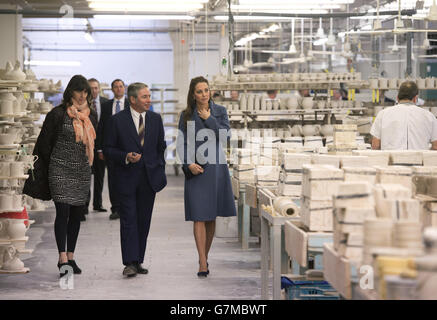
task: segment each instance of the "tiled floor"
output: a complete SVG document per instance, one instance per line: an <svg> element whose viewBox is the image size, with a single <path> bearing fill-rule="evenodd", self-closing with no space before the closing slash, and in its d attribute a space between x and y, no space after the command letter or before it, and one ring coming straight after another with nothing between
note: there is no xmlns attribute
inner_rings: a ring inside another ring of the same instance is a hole
<svg viewBox="0 0 437 320"><path fill-rule="evenodd" d="M149 269L149 274L127 279L122 277L121 253L119 235L119 220L109 221L109 213L96 213L91 211L87 217L87 221L82 223L77 246L75 258L84 273L73 278L73 289L62 289L56 265L58 257L53 228L55 213L51 201L46 211L30 214L31 219L36 220L27 233L28 239L27 248L34 249L33 253L21 256L25 266L30 268L30 273L18 275L0 275L0 299L189 299L218 299L222 300L245 299L260 299L260 251L257 243L251 243L250 250L242 250L236 238L215 238L209 258L210 274L207 279L198 279L196 274L198 270L198 260L192 230L192 222L184 222L183 199L183 177L168 176L168 186L158 194L155 205L144 266ZM106 184L104 190L104 208L110 208Z"/></svg>

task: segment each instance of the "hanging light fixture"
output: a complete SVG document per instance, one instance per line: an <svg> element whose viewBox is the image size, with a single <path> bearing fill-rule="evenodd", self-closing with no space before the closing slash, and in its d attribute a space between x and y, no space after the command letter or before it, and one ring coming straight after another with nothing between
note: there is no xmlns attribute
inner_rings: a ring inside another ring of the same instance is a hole
<svg viewBox="0 0 437 320"><path fill-rule="evenodd" d="M326 45L332 47L336 45L336 39L333 33L333 19L331 16L330 21L330 32L328 36L328 41L327 39ZM332 11L331 12L332 14Z"/></svg>
<svg viewBox="0 0 437 320"><path fill-rule="evenodd" d="M427 33L426 31L425 36L423 43L422 48L426 50L430 49L431 45L430 46L430 42L428 38L428 31ZM428 30L428 20L426 23L426 30Z"/></svg>
<svg viewBox="0 0 437 320"><path fill-rule="evenodd" d="M291 22L291 43L289 49L289 53L293 54L297 52L296 47L294 41L295 23L295 19L292 19Z"/></svg>
<svg viewBox="0 0 437 320"><path fill-rule="evenodd" d="M374 22L373 27L374 30L377 30L382 29L382 24L380 19L379 18L380 1L381 0L377 0L377 18Z"/></svg>
<svg viewBox="0 0 437 320"><path fill-rule="evenodd" d="M399 50L399 48L397 44L397 36L398 35L394 34L394 42L393 46L391 50L393 52L398 52Z"/></svg>
<svg viewBox="0 0 437 320"><path fill-rule="evenodd" d="M322 24L322 19L320 16L319 21L319 27L317 31L317 37L320 38L325 38L324 29L323 31Z"/></svg>
<svg viewBox="0 0 437 320"><path fill-rule="evenodd" d="M398 0L399 7L398 12L398 18L399 19L395 20L395 29L400 29L404 28L404 24L402 20L401 19L401 0Z"/></svg>
<svg viewBox="0 0 437 320"><path fill-rule="evenodd" d="M429 10L428 17L427 15L426 20L435 21L437 20L437 9L436 0L433 0L433 4L431 6Z"/></svg>

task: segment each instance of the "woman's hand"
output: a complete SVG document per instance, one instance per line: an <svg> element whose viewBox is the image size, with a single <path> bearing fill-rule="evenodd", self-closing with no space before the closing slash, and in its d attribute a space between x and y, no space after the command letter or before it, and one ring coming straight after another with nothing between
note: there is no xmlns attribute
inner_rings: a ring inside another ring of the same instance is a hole
<svg viewBox="0 0 437 320"><path fill-rule="evenodd" d="M208 109L198 109L198 111L199 117L203 119L204 120L208 119L210 116L210 108L206 108Z"/></svg>
<svg viewBox="0 0 437 320"><path fill-rule="evenodd" d="M197 175L203 173L204 171L204 170L200 165L193 163L188 166L189 170L191 171L193 175Z"/></svg>

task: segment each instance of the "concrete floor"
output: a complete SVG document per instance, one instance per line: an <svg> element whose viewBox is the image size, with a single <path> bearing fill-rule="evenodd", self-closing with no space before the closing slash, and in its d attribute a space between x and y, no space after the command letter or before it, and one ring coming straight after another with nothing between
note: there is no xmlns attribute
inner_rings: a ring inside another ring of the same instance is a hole
<svg viewBox="0 0 437 320"><path fill-rule="evenodd" d="M251 243L250 250L242 250L237 238L214 238L209 260L210 274L206 279L197 279L198 259L192 229L192 222L184 222L183 187L183 177L169 175L167 187L158 194L155 204L145 261L143 266L149 269L149 274L127 279L122 276L123 267L121 258L119 220L109 221L109 213L97 213L90 211L86 221L82 223L76 250L75 258L84 273L73 277L74 290L61 289L57 265L58 256L53 227L55 216L53 202L47 202L48 206L47 211L30 213L30 218L36 220L27 233L29 237L26 247L34 250L32 254L21 255L21 259L30 270L29 274L10 275L0 274L0 299L168 299L201 300L216 299L221 300L260 299L260 251L258 243ZM105 209L110 207L106 180L103 198Z"/></svg>

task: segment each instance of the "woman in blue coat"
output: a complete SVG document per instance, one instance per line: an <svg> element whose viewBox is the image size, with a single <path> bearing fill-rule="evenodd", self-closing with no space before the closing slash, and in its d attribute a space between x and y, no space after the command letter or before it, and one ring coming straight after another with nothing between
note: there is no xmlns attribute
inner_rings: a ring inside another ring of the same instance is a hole
<svg viewBox="0 0 437 320"><path fill-rule="evenodd" d="M226 109L222 106L216 105L211 99L208 82L204 77L195 77L191 81L187 99L187 108L182 112L179 122L179 135L177 144L178 155L183 162L182 166L185 174L184 199L185 209L185 221L194 221L193 230L199 257L199 277L205 277L209 274L208 265L208 255L213 239L215 231L215 221L217 216L227 217L236 215L234 199L226 158L222 145L229 141L230 133L230 127Z"/></svg>

